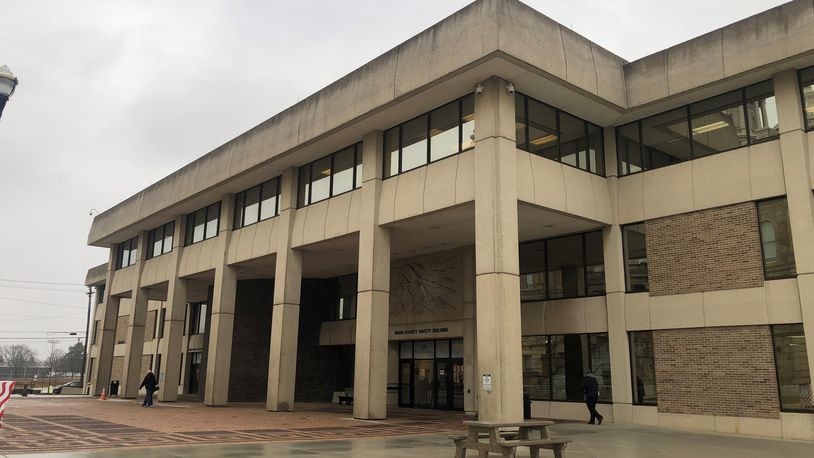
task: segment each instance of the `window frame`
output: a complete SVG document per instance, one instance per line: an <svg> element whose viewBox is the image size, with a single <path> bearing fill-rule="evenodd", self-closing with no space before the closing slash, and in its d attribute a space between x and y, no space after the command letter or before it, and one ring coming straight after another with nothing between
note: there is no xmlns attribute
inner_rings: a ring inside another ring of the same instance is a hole
<svg viewBox="0 0 814 458"><path fill-rule="evenodd" d="M776 342L774 328L780 326L798 325L802 326L804 323L784 323L782 324L770 324L769 329L771 337L772 347L772 356L775 372L775 377L778 397L777 400L780 412L798 413L809 414L814 414L814 409L810 409L784 408L781 393L780 374L779 374L776 350ZM811 380L811 386L814 390L814 380ZM808 351L808 341L805 349Z"/></svg>
<svg viewBox="0 0 814 458"><path fill-rule="evenodd" d="M138 257L138 235L122 242L117 245L116 262L116 270L118 270L130 267L136 264ZM123 257L126 245L128 254L128 262L125 266L123 262ZM135 249L133 246L135 240ZM135 250L135 256L132 255Z"/></svg>
<svg viewBox="0 0 814 458"><path fill-rule="evenodd" d="M146 251L146 259L151 259L171 252L175 243L175 220L169 222L154 228L148 231ZM155 237L159 229L162 229L161 247L161 251L159 254L155 254L153 250L156 241ZM171 226L172 232L172 241L168 250L166 250L165 244L167 237L167 228Z"/></svg>
<svg viewBox="0 0 814 458"><path fill-rule="evenodd" d="M383 155L388 154L386 140L388 132L397 128L398 137L397 160L398 165L396 173L389 175L388 165L386 160L382 160L382 174L383 180L389 179L400 175L452 157L455 157L467 151L473 150L475 147L474 142L469 148L463 148L463 106L464 100L468 97L473 97L473 108L474 106L474 93L469 93L404 121L398 124L383 130ZM432 112L436 111L449 105L458 103L458 121L457 125L458 133L458 152L433 160L431 150L432 138L430 134L432 126ZM402 158L403 154L403 126L426 115L425 141L427 142L426 149L426 163L404 171Z"/></svg>
<svg viewBox="0 0 814 458"><path fill-rule="evenodd" d="M767 277L766 262L766 257L764 251L764 246L763 236L761 228L760 215L760 203L769 202L779 200L786 200L786 207L788 211L788 202L787 195L782 196L773 197L755 201L755 209L757 218L757 227L761 257L761 263L764 281L784 280L798 277L796 261L796 255L794 258L795 273L791 275L786 275L769 278ZM793 234L790 240L793 248ZM787 211L789 218L789 225L791 225L790 216Z"/></svg>
<svg viewBox="0 0 814 458"><path fill-rule="evenodd" d="M625 234L626 227L642 225L645 230L644 234L646 242L647 235L646 232L646 221L641 221L639 222L620 225L622 244L623 268L623 272L625 279L625 293L628 294L649 293L650 289L649 288L650 283L649 280L649 260L648 263L647 289L643 291L634 291L630 288L628 271L629 267L627 261L627 246ZM646 244L645 249L646 251Z"/></svg>
<svg viewBox="0 0 814 458"><path fill-rule="evenodd" d="M529 99L555 110L555 117L557 136L557 158L556 162L580 170L599 176L605 177L606 175L605 135L603 126L591 122L581 117L565 111L520 92L516 92L514 97L523 97L523 112L525 140L521 143L526 147L521 147L515 138L515 143L517 148L539 157L546 157L530 151L529 142L530 123L529 118ZM590 166L590 156L589 152L590 146L590 126L597 128L600 136L601 155L602 157L602 168L597 163L597 171L593 172L588 168L581 168L578 154L575 159L577 165L573 165L562 161L562 145L561 138L562 134L561 123L561 113L579 120L583 122L583 130L586 149L586 160ZM517 113L515 113L515 122L517 122Z"/></svg>
<svg viewBox="0 0 814 458"><path fill-rule="evenodd" d="M749 100L746 96L747 89L768 82L772 82L772 95L776 94L773 79L769 78L729 91L724 92L687 104L683 105L623 124L614 127L617 155L617 173L619 177L629 176L674 165L720 154L742 148L750 147L762 143L779 140L780 134L755 141L751 139L747 105ZM705 102L733 92L738 92L741 100L740 107L744 116L746 135L746 144L696 157L694 142L692 135L693 130L691 106ZM688 129L688 136L690 160L681 161L654 168L644 168L644 145L642 141L642 121L657 116L684 108ZM622 158L620 153L618 132L620 128L634 124L638 126L639 159L642 166L640 171L623 173L622 166Z"/></svg>
<svg viewBox="0 0 814 458"><path fill-rule="evenodd" d="M814 66L811 66L803 68L797 70L797 78L799 90L800 102L801 100L802 118L803 130L807 132L814 131L814 122L810 128L807 121L808 117L806 114L806 108L804 86L807 85L814 85ZM802 74L806 71L812 71L812 75L810 80L803 80ZM814 109L814 105L812 105L811 109ZM814 114L811 115L814 119Z"/></svg>
<svg viewBox="0 0 814 458"><path fill-rule="evenodd" d="M234 205L232 223L233 221L233 230L240 229L279 216L280 210L281 176L278 176L259 184L239 192L234 195ZM275 209L272 215L265 218L261 219L262 211L263 193L265 186L276 181L276 190ZM245 224L246 214L246 194L257 187L258 193L257 218L253 223ZM242 204L240 210L238 207L238 199ZM240 215L240 222L238 222L238 215Z"/></svg>
<svg viewBox="0 0 814 458"><path fill-rule="evenodd" d="M186 224L184 241L186 247L197 243L200 243L218 236L220 232L220 228L222 208L222 201L218 201L208 205L186 215ZM193 240L194 232L194 224L195 216L200 212L204 212L203 237L201 240L195 241ZM209 235L207 231L209 219L209 209L215 205L218 205L216 229L214 235Z"/></svg>
<svg viewBox="0 0 814 458"><path fill-rule="evenodd" d="M607 283L605 283L605 292L600 293L588 294L587 243L587 234L602 233L602 228L594 230L561 235L544 239L540 239L525 241L518 245L522 245L540 242L544 243L545 258L543 262L545 270L545 299L539 300L523 300L521 295L521 304L525 303L542 302L554 300L563 300L605 296L607 293ZM550 298L550 282L548 278L549 266L549 240L555 240L574 236L581 236L582 256L584 295ZM603 267L604 265L604 238L603 240ZM525 272L528 273L540 273L538 272ZM603 275L607 272L603 269ZM519 275L525 275L521 271Z"/></svg>
<svg viewBox="0 0 814 458"><path fill-rule="evenodd" d="M358 165L363 164L361 160L363 153L363 142L360 141L342 148L328 155L321 157L298 168L297 177L298 177L297 190L297 208L302 208L310 205L329 200L329 199L349 193L361 188L362 182L357 179ZM354 155L352 183L351 189L337 194L333 194L333 186L335 171L334 165L336 156L350 148L354 148ZM331 172L329 177L328 190L328 197L315 201L312 200L313 194L313 165L318 162L330 157L330 162ZM307 168L308 172L308 183L307 202L303 198L304 188L301 182L302 172Z"/></svg>
<svg viewBox="0 0 814 458"><path fill-rule="evenodd" d="M637 387L635 381L636 375L634 369L634 365L629 363L630 373L631 390L632 400L632 405L639 406L658 406L658 398L656 398L656 402L637 402L636 399L637 398L636 393ZM651 342L653 342L653 330L639 330L635 331L627 331L629 355L629 361L632 361L634 356L634 348L633 333L642 333L649 332L651 335ZM653 348L653 356L654 370L655 371L655 348ZM653 347L656 345L653 343ZM653 380L657 383L657 380ZM655 372L654 376L655 379Z"/></svg>

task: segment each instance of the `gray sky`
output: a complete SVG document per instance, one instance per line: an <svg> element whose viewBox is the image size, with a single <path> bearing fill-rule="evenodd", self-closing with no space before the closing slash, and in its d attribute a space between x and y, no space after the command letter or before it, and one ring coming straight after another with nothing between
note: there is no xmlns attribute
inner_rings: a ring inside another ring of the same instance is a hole
<svg viewBox="0 0 814 458"><path fill-rule="evenodd" d="M197 1L102 1L0 0L0 65L7 64L22 82L0 118L0 279L73 283L81 285L88 268L107 261L106 250L86 246L90 209L104 210L293 104L468 4L467 0L412 0L405 2L375 0ZM670 4L648 0L526 0L528 4L629 61L660 50L782 3L768 0L688 0ZM0 281L0 345L27 342L45 357L47 331L84 331L86 297L81 286L22 284ZM66 307L25 302L21 300L62 305Z"/></svg>

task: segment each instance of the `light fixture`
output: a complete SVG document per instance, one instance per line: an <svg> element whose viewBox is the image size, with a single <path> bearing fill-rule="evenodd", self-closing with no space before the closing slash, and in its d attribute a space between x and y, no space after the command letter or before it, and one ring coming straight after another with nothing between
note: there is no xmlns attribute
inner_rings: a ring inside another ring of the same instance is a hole
<svg viewBox="0 0 814 458"><path fill-rule="evenodd" d="M14 93L15 89L18 84L18 80L11 71L8 66L4 65L0 67L0 116L2 116L3 109L10 96Z"/></svg>
<svg viewBox="0 0 814 458"><path fill-rule="evenodd" d="M507 92L510 94L514 94L515 92L515 88L512 82L507 82L506 87Z"/></svg>
<svg viewBox="0 0 814 458"><path fill-rule="evenodd" d="M726 121L718 121L709 124L697 127L692 129L694 135L706 133L724 128L730 126Z"/></svg>
<svg viewBox="0 0 814 458"><path fill-rule="evenodd" d="M536 146L540 146L557 140L558 136L553 134L549 134L547 135L530 141L530 143Z"/></svg>
<svg viewBox="0 0 814 458"><path fill-rule="evenodd" d="M480 83L478 83L475 89L475 94L479 95L483 93L484 89L483 85Z"/></svg>

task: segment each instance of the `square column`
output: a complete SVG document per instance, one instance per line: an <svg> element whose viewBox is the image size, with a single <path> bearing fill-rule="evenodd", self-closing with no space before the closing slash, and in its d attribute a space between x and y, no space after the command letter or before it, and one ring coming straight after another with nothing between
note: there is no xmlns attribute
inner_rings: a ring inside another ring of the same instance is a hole
<svg viewBox="0 0 814 458"><path fill-rule="evenodd" d="M182 343L184 330L188 281L177 277L169 281L167 294L165 318L163 325L164 334L159 343L158 350L162 360L160 371L156 376L162 389L158 391L158 399L162 402L172 402L177 401L178 397L180 373Z"/></svg>
<svg viewBox="0 0 814 458"><path fill-rule="evenodd" d="M292 411L294 402L297 363L299 309L302 278L302 261L300 252L291 248L290 243L296 209L297 181L297 168L292 168L284 171L281 184L280 211L278 222L281 228L282 235L278 241L275 270L274 303L273 307L269 359L268 386L266 408L270 411Z"/></svg>
<svg viewBox="0 0 814 458"><path fill-rule="evenodd" d="M378 225L379 199L382 181L382 168L381 164L383 139L380 130L365 135L363 139L363 178L360 223L355 350L354 385L354 417L362 419L384 419L387 413L387 390L390 268L390 237L389 230Z"/></svg>
<svg viewBox="0 0 814 458"><path fill-rule="evenodd" d="M98 360L97 370L94 376L94 387L93 394L96 396L100 395L103 389L108 392L111 379L112 366L115 343L115 338L120 298L114 296L110 296L106 287L106 298L103 304L103 315L100 321L100 329L98 330L97 341L99 345ZM108 278L112 278L109 274Z"/></svg>
<svg viewBox="0 0 814 458"><path fill-rule="evenodd" d="M478 185L475 190L475 243L477 366L479 373L476 377L479 419L485 421L521 421L523 416L521 319L520 302L516 155L514 95L507 92L506 81L494 77L483 83L483 93L475 95L476 128L475 175ZM489 378L491 385L484 385L483 380Z"/></svg>
<svg viewBox="0 0 814 458"><path fill-rule="evenodd" d="M147 293L146 289L140 288L135 288L132 294L132 308L127 333L122 380L122 386L120 389L121 397L131 399L136 398L138 394L140 382L145 374L141 374L141 368L143 353L145 324L148 304Z"/></svg>

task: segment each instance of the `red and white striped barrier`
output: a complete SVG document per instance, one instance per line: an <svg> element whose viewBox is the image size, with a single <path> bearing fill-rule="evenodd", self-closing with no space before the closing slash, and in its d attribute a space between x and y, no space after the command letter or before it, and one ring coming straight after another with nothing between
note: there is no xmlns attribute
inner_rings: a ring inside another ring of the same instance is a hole
<svg viewBox="0 0 814 458"><path fill-rule="evenodd" d="M2 419L6 404L9 400L16 383L15 381L0 381L0 427L2 427Z"/></svg>

